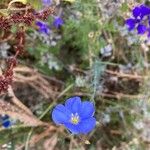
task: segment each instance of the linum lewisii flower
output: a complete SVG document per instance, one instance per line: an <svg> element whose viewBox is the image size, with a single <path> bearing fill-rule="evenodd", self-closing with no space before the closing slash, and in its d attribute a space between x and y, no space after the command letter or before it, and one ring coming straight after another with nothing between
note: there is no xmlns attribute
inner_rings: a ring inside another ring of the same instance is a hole
<svg viewBox="0 0 150 150"><path fill-rule="evenodd" d="M40 21L36 21L36 25L37 25L39 29L39 33L40 32L48 35L50 33L50 29L49 25L44 22Z"/></svg>
<svg viewBox="0 0 150 150"><path fill-rule="evenodd" d="M135 7L132 11L132 17L126 20L126 22L125 22L128 27L129 31L134 30L132 29L137 29L138 34L145 34L143 33L148 32L148 36L150 36L150 7L147 6L143 4L142 5Z"/></svg>
<svg viewBox="0 0 150 150"><path fill-rule="evenodd" d="M96 124L96 120L94 117L94 113L95 111L94 106L92 102L88 101L81 102L81 101L80 97L74 96L76 97L72 97L68 99L67 99L64 105L60 104L59 104L53 109L52 114L52 118L54 122L58 125L63 125L70 131L74 134L86 134L92 130L93 130Z"/></svg>
<svg viewBox="0 0 150 150"><path fill-rule="evenodd" d="M0 118L0 123L3 127L7 128L11 126L12 124L10 120L10 117L7 115L1 115Z"/></svg>

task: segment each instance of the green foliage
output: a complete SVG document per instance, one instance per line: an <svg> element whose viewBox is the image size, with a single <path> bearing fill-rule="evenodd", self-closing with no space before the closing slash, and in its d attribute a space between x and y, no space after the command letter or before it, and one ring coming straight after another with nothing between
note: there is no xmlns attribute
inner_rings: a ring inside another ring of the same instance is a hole
<svg viewBox="0 0 150 150"><path fill-rule="evenodd" d="M27 3L30 3L33 7L35 10L41 10L42 8L42 1L40 0L27 0Z"/></svg>
<svg viewBox="0 0 150 150"><path fill-rule="evenodd" d="M63 41L61 41L65 44L66 43L70 45L74 48L79 50L82 55L83 55L87 54L88 50L89 49L88 44L90 41L89 37L88 37L90 32L94 32L98 31L99 24L98 23L98 15L94 13L95 11L90 5L89 6L90 2L84 3L78 1L78 3L73 7L75 7L75 11L79 11L79 17L78 19L72 18L71 17L67 19L65 23L65 27L63 29ZM94 46L94 43L93 44ZM94 48L93 49L94 51Z"/></svg>
<svg viewBox="0 0 150 150"><path fill-rule="evenodd" d="M94 61L92 69L93 77L92 83L93 87L93 92L92 97L93 101L96 94L97 88L99 86L103 87L101 86L103 86L101 81L102 77L102 75L103 75L106 68L106 65L101 63L100 61L95 60L95 63Z"/></svg>
<svg viewBox="0 0 150 150"><path fill-rule="evenodd" d="M121 9L122 12L124 12L128 11L128 7L127 3L123 3Z"/></svg>

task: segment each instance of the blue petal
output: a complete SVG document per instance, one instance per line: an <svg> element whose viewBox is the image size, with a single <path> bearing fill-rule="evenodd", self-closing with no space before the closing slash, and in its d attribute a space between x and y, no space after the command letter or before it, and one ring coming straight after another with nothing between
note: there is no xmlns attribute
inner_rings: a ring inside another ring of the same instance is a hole
<svg viewBox="0 0 150 150"><path fill-rule="evenodd" d="M64 124L65 122L69 122L71 114L72 113L63 106L65 105L60 104L58 105L53 109L52 113L52 117L53 121L57 124Z"/></svg>
<svg viewBox="0 0 150 150"><path fill-rule="evenodd" d="M52 0L42 0L43 5L48 6L50 6L52 4Z"/></svg>
<svg viewBox="0 0 150 150"><path fill-rule="evenodd" d="M6 128L10 127L12 124L10 120L10 117L7 115L3 115L5 116L1 116L0 119L2 123L2 125Z"/></svg>
<svg viewBox="0 0 150 150"><path fill-rule="evenodd" d="M43 25L43 23L39 21L37 21L36 24L37 26L42 27Z"/></svg>
<svg viewBox="0 0 150 150"><path fill-rule="evenodd" d="M82 120L79 124L78 123L80 133L85 134L86 134L94 129L96 125L96 119L94 117L90 117L90 118Z"/></svg>
<svg viewBox="0 0 150 150"><path fill-rule="evenodd" d="M131 18L129 19L127 19L126 22L125 22L128 27L129 32L130 31L134 29L135 28L136 20Z"/></svg>
<svg viewBox="0 0 150 150"><path fill-rule="evenodd" d="M66 123L64 124L67 129L74 134L86 134L94 129L94 128L96 124L96 119L94 117L90 117L90 118L82 120L79 124L75 125L71 123Z"/></svg>
<svg viewBox="0 0 150 150"><path fill-rule="evenodd" d="M79 126L80 125L75 125L71 123L66 123L64 124L67 129L73 134L79 134L80 133Z"/></svg>
<svg viewBox="0 0 150 150"><path fill-rule="evenodd" d="M55 17L53 23L53 25L57 28L61 27L64 23L63 19L59 17Z"/></svg>
<svg viewBox="0 0 150 150"><path fill-rule="evenodd" d="M8 120L9 121L5 121L1 124L6 128L7 128L11 126L11 122Z"/></svg>
<svg viewBox="0 0 150 150"><path fill-rule="evenodd" d="M145 25L139 24L137 28L138 34L144 34L145 33L147 29Z"/></svg>
<svg viewBox="0 0 150 150"><path fill-rule="evenodd" d="M36 24L39 28L39 32L43 33L48 34L50 33L50 29L49 25L43 22L39 21L37 21Z"/></svg>
<svg viewBox="0 0 150 150"><path fill-rule="evenodd" d="M150 27L150 16L148 16L148 24Z"/></svg>
<svg viewBox="0 0 150 150"><path fill-rule="evenodd" d="M50 29L45 27L43 27L39 29L39 32L44 33L48 35L50 33Z"/></svg>
<svg viewBox="0 0 150 150"><path fill-rule="evenodd" d="M135 7L132 12L134 17L137 18L139 15L140 17L141 11L140 7Z"/></svg>
<svg viewBox="0 0 150 150"><path fill-rule="evenodd" d="M149 15L150 13L150 8L144 5L142 5L140 6L141 12L141 17L142 19L145 15Z"/></svg>
<svg viewBox="0 0 150 150"><path fill-rule="evenodd" d="M79 114L81 118L81 119L85 119L93 116L95 111L94 106L95 105L91 102L87 101L83 102L82 103L81 108Z"/></svg>
<svg viewBox="0 0 150 150"><path fill-rule="evenodd" d="M148 31L148 35L147 35L149 39L150 37L150 28L148 28L147 31Z"/></svg>
<svg viewBox="0 0 150 150"><path fill-rule="evenodd" d="M80 111L81 107L81 101L80 97L76 96L75 96L73 97L72 97L66 100L65 105L65 107L71 111L73 113L78 113Z"/></svg>

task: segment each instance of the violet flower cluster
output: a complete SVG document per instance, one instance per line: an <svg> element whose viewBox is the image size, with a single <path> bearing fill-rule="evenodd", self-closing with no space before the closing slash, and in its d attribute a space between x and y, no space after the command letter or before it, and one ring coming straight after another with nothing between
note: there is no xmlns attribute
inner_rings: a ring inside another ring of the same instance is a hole
<svg viewBox="0 0 150 150"><path fill-rule="evenodd" d="M126 22L125 22L128 27L129 32L130 31L136 29L138 34L142 34L140 35L147 33L147 36L150 37L150 7L147 6L143 4L139 6L136 6L132 11L132 17L126 20Z"/></svg>
<svg viewBox="0 0 150 150"><path fill-rule="evenodd" d="M41 33L48 35L50 34L50 26L46 23L41 21L37 21L36 24L38 28L38 31ZM59 29L64 23L63 19L59 16L54 16L54 19L52 25L57 29ZM52 0L42 0L43 5L46 7L50 6L52 4Z"/></svg>
<svg viewBox="0 0 150 150"><path fill-rule="evenodd" d="M50 33L50 26L46 23L42 21L37 21L36 24L38 28L38 30L41 34L42 33L49 35ZM53 23L52 23L55 28L58 29L64 24L64 22L62 18L60 17L55 17Z"/></svg>

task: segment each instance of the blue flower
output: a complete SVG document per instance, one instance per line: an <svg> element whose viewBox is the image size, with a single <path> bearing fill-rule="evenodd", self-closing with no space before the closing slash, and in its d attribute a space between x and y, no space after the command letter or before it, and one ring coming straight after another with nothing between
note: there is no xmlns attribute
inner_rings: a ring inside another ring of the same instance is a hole
<svg viewBox="0 0 150 150"><path fill-rule="evenodd" d="M36 24L39 28L39 32L43 33L48 35L50 33L50 29L49 25L48 25L45 23L41 21L36 21Z"/></svg>
<svg viewBox="0 0 150 150"><path fill-rule="evenodd" d="M61 18L57 16L57 17L54 18L53 24L57 29L61 27L64 23L65 22L61 19L63 18Z"/></svg>
<svg viewBox="0 0 150 150"><path fill-rule="evenodd" d="M52 4L52 0L42 0L43 5L48 6L50 6Z"/></svg>
<svg viewBox="0 0 150 150"><path fill-rule="evenodd" d="M135 7L132 11L132 16L134 16L126 20L126 22L125 22L128 27L129 32L130 31L136 28L139 35L140 34L144 34L147 30L148 32L148 28L149 24L145 23L148 21L149 23L150 19L149 21L150 15L150 8L143 4L142 5Z"/></svg>
<svg viewBox="0 0 150 150"><path fill-rule="evenodd" d="M1 115L0 117L0 121L3 127L7 128L11 126L12 124L10 120L10 117L7 115Z"/></svg>
<svg viewBox="0 0 150 150"><path fill-rule="evenodd" d="M65 105L59 104L53 109L52 114L52 118L54 122L58 125L63 125L70 131L74 134L86 134L92 130L93 130L96 124L96 119L92 116L94 116L95 108L94 110L94 105L92 102L88 101L81 102L81 101L80 97L74 96L76 97L72 97L66 100Z"/></svg>

